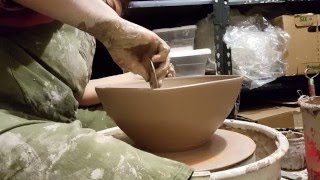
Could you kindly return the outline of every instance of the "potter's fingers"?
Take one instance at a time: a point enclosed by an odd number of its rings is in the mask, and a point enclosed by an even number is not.
[[[176,75],[173,64],[171,63],[170,62],[168,67],[167,70],[163,71],[163,73],[159,74],[158,79],[160,85],[162,84],[162,80],[167,77],[175,77]]]
[[[162,83],[163,80],[166,76],[167,78],[167,73],[164,73],[157,77],[158,79],[159,84],[161,85],[160,82]],[[168,71],[167,70],[167,72],[168,72]]]
[[[170,62],[169,64],[167,60],[166,62],[162,63],[159,65],[158,66],[156,69],[156,74],[158,78],[165,77],[166,77],[169,72],[170,67],[169,66]]]
[[[175,77],[176,75],[176,73],[174,67],[172,63],[170,63],[169,66],[169,71],[167,75],[167,77]]]
[[[161,38],[160,41],[158,45],[157,54],[153,55],[152,57],[152,61],[155,62],[162,62],[167,61],[170,50],[170,48]]]
[[[176,75],[172,73],[174,72],[171,72],[169,69],[164,72],[166,73],[164,73],[159,76],[158,77],[158,81],[160,85],[162,85],[162,81],[167,77],[173,77]]]
[[[162,85],[163,80],[161,79],[159,80],[158,78],[158,86],[161,87]]]

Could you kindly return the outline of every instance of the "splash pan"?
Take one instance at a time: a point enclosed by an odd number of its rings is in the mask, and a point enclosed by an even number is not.
[[[238,133],[247,136],[249,140],[253,140],[255,144],[252,145],[255,147],[253,155],[247,154],[248,157],[243,159],[239,158],[238,163],[235,161],[228,166],[228,163],[225,163],[224,168],[216,166],[216,170],[208,170],[208,168],[204,166],[207,163],[206,160],[211,159],[203,156],[199,157],[204,159],[197,159],[203,162],[201,163],[192,163],[195,161],[189,161],[185,163],[198,168],[193,175],[195,178],[196,176],[214,179],[234,179],[238,180],[263,179],[280,179],[280,172],[281,170],[280,161],[287,151],[289,147],[288,141],[282,133],[266,126],[253,123],[226,120],[223,125],[215,134],[218,135],[225,132],[231,132],[236,133],[238,141],[233,137],[232,141],[225,140],[226,142],[234,144],[235,148],[250,148],[251,141],[248,145],[242,141],[241,145],[237,144],[241,141]],[[117,138],[125,141],[131,143],[127,136],[118,128],[113,128],[98,132],[107,135],[111,135]],[[188,159],[192,159],[193,155],[188,153]],[[238,149],[235,155],[242,156]],[[216,155],[213,159],[219,160],[220,156]],[[215,140],[213,135],[214,143],[219,143],[216,138]],[[217,152],[221,153],[217,148],[212,152]],[[162,153],[156,155],[163,155]],[[192,150],[188,151],[192,153]],[[167,155],[169,153],[163,153]],[[203,165],[201,168],[199,165]],[[189,152],[187,151],[182,153]],[[214,153],[212,153],[213,157]]]
[[[224,169],[232,166],[239,163],[247,163],[247,161],[252,161],[254,158],[254,152],[256,148],[256,144],[253,140],[246,136],[236,132],[218,129],[212,136],[210,140],[205,144],[201,146],[194,149],[180,152],[158,153],[153,153],[156,155],[184,163],[192,167],[197,171],[215,171]],[[134,142],[124,134],[115,137],[133,146],[135,146]]]
[[[218,129],[212,137],[210,141],[204,145],[195,149],[181,152],[167,153],[156,153],[156,155],[181,162],[182,162],[192,167],[197,171],[215,171],[223,169],[230,167],[247,159],[253,155],[255,150],[256,146],[253,140],[246,136],[239,133],[234,132],[225,130],[220,130]]]

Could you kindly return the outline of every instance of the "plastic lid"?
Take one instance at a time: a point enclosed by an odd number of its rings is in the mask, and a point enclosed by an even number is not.
[[[195,25],[185,25],[187,26],[182,26],[178,27],[168,28],[154,29],[153,32],[158,33],[162,33],[175,31],[188,30],[196,30],[197,28],[197,26]]]
[[[169,56],[173,58],[176,57],[181,57],[192,56],[203,55],[207,55],[211,54],[211,49],[207,48],[203,49],[188,50],[174,51],[169,53]]]

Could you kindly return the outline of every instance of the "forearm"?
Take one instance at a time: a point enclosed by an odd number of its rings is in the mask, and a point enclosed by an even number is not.
[[[80,103],[81,106],[88,106],[93,105],[101,103],[100,102],[96,93],[95,88],[95,87],[103,85],[119,83],[128,82],[135,80],[139,80],[137,79],[143,80],[143,78],[141,76],[130,73],[126,73],[124,74],[118,75],[102,78],[100,79],[90,80],[86,87],[82,98],[79,103]]]
[[[106,3],[101,0],[15,0],[16,2],[36,11],[67,24],[71,25],[89,33],[98,38],[105,38],[107,29],[111,36],[111,32],[116,31],[118,23],[122,20],[113,9],[109,7]],[[100,28],[96,27],[99,23]]]

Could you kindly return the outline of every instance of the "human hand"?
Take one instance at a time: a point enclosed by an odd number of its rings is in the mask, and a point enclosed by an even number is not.
[[[123,69],[130,72],[141,75],[146,81],[150,81],[150,72],[151,70],[149,64],[150,59],[154,63],[156,70],[156,74],[160,85],[162,81],[166,76],[174,76],[174,70],[172,64],[170,67],[170,60],[168,55],[170,49],[168,45],[159,37],[151,31],[140,26],[122,19],[116,22],[114,26],[117,26],[116,30],[111,31],[107,32],[109,36],[104,36],[104,38],[99,40],[106,46],[114,61]]]
[[[114,4],[107,5],[106,1],[96,0],[56,0],[52,1],[48,0],[14,0],[18,3],[25,7],[33,10],[50,17],[51,18],[78,28],[83,31],[87,32],[102,42],[106,47],[117,64],[125,70],[130,71],[136,74],[143,76],[145,80],[149,81],[150,77],[149,73],[150,69],[146,62],[151,60],[155,63],[157,78],[161,81],[169,72],[169,60],[168,56],[169,50],[169,46],[154,33],[140,26],[127,21],[123,19],[117,13],[117,4],[121,3],[121,5],[128,0],[112,0]],[[112,6],[116,11],[115,11],[109,6]]]

